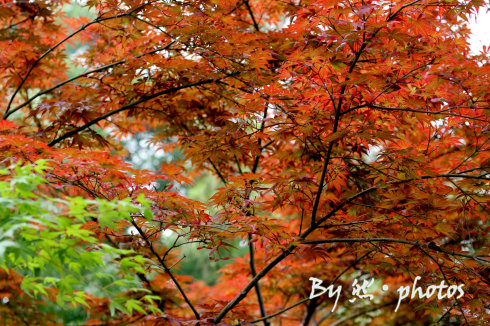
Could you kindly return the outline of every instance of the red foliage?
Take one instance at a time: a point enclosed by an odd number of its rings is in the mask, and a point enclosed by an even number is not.
[[[373,325],[429,324],[440,319],[482,326],[488,319],[489,285],[488,209],[489,191],[489,53],[470,54],[466,22],[482,1],[408,0],[238,1],[204,0],[176,1],[120,0],[88,0],[86,5],[96,13],[95,19],[65,17],[61,5],[67,1],[7,1],[0,6],[0,98],[3,118],[0,122],[0,164],[5,166],[14,161],[32,162],[43,157],[54,165],[46,192],[61,196],[135,200],[142,193],[152,202],[153,221],[134,218],[139,235],[127,236],[128,222],[122,222],[112,234],[92,221],[87,227],[100,235],[100,241],[133,248],[155,262],[142,279],[152,293],[161,297],[162,315],[110,316],[106,300],[93,298],[90,325],[103,321],[147,325],[176,324],[243,324],[282,311],[268,320],[285,326],[318,322],[355,324],[356,313],[369,316]],[[218,284],[212,287],[174,275],[171,267],[178,262],[174,247],[164,248],[156,237],[168,228],[214,252],[227,247],[235,238],[252,239],[251,255],[234,261],[223,269]],[[158,172],[136,170],[122,160],[126,153],[118,141],[124,136],[147,130],[154,132],[152,143],[162,148],[181,148],[186,158],[168,163]],[[186,184],[207,170],[216,175],[222,185],[207,204],[195,201],[169,190],[158,191],[149,185],[159,179]],[[417,275],[423,288],[441,283],[464,284],[465,295],[458,299],[404,301],[396,314],[397,287],[411,285]],[[391,291],[377,291],[375,301],[350,301],[353,278],[370,275],[388,285]],[[311,288],[310,276],[342,286],[341,308],[330,314],[333,300],[326,295],[307,301]],[[88,47],[72,61],[86,70],[78,76],[71,76],[64,49],[78,40]],[[22,295],[18,286],[10,293]],[[40,318],[24,312],[24,318]],[[303,299],[302,305],[286,309]]]

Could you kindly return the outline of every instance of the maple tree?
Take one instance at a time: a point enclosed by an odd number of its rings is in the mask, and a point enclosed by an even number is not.
[[[2,205],[0,220],[0,293],[9,299],[0,306],[0,316],[9,323],[60,320],[44,307],[79,305],[86,311],[86,325],[113,324],[163,325],[168,324],[245,324],[318,325],[322,324],[427,325],[437,322],[480,325],[488,321],[489,284],[488,205],[490,187],[489,124],[489,49],[472,55],[468,43],[468,17],[486,6],[482,0],[394,0],[244,1],[89,0],[84,3],[94,17],[68,17],[64,10],[67,0],[6,1],[0,1],[0,108],[0,188]],[[179,273],[180,248],[196,243],[214,260],[227,259],[237,238],[247,241],[248,255],[228,261],[214,286]],[[153,171],[136,169],[124,160],[127,153],[120,140],[144,131],[152,133],[151,145],[168,152],[178,148],[184,154]],[[445,282],[448,286],[464,284],[464,296],[405,299],[394,312],[400,294],[395,290],[415,282],[424,289]],[[174,185],[187,185],[209,172],[221,181],[210,201],[201,202],[173,189]],[[323,281],[323,286],[341,286],[341,299],[333,312],[334,299],[326,294],[310,299],[313,277]],[[373,300],[352,300],[352,283],[374,277]],[[85,277],[91,268],[100,280],[99,291],[88,291]],[[166,244],[161,238],[166,229],[178,234],[174,243]],[[66,55],[69,46],[84,47],[74,56]],[[117,271],[104,276],[104,267]],[[76,264],[78,254],[87,265]]]

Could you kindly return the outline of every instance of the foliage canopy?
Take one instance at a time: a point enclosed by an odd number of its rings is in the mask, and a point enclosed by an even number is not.
[[[489,53],[487,47],[477,56],[469,51],[467,22],[471,14],[484,9],[482,0],[392,0],[244,1],[88,0],[84,5],[91,15],[70,17],[63,11],[69,0],[6,1],[0,1],[0,115],[0,202],[0,293],[9,293],[9,304],[0,305],[1,318],[11,323],[45,317],[31,309],[48,313],[46,306],[82,305],[87,317],[86,324],[97,325],[101,323],[151,325],[182,324],[317,324],[429,325],[437,321],[480,325],[488,320],[489,285],[488,204],[490,187],[489,126]],[[210,286],[178,273],[181,248],[196,242],[214,260],[226,259],[236,240],[247,241],[249,253],[222,268],[217,284]],[[167,152],[178,149],[182,154],[153,171],[136,169],[123,160],[127,154],[120,140],[142,132],[150,132],[152,146]],[[353,280],[373,277],[378,281],[372,288],[374,300],[342,300],[332,313],[333,299],[325,295],[310,299],[311,276],[342,288],[342,297],[351,299]],[[418,286],[464,284],[464,297],[447,299],[415,299],[403,302],[395,313],[399,287],[411,285],[419,275]],[[177,189],[208,173],[219,179],[220,185],[207,203],[191,199]],[[178,235],[172,245],[161,241],[166,229]],[[90,290],[85,278],[98,281],[98,290]],[[67,48],[73,46],[80,50],[68,57]],[[14,302],[29,309],[16,311]],[[389,291],[381,291],[381,284],[389,285]]]

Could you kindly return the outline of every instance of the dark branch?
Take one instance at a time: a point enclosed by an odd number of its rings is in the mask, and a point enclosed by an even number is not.
[[[139,227],[137,223],[131,220],[132,225],[136,228],[139,234],[144,240],[147,246],[153,254],[157,259],[165,271],[170,277],[176,286],[186,302],[193,312],[197,320],[200,320],[200,316],[186,295],[181,286],[161,257],[155,250],[151,242],[145,234],[143,230]]]
[[[217,167],[211,159],[209,158],[208,160],[217,174],[221,181],[226,185],[227,183],[227,181],[221,173]]]
[[[22,79],[20,83],[15,90],[8,103],[4,116],[8,114],[13,101],[15,97],[22,87],[29,76],[33,70],[42,59],[52,52],[61,45],[71,38],[87,28],[88,27],[94,24],[100,23],[109,20],[129,16],[135,12],[148,5],[157,1],[158,0],[154,0],[143,4],[137,7],[126,13],[116,15],[108,17],[99,17],[92,21],[86,24],[81,26],[80,28],[68,35],[66,37],[50,48],[45,52],[37,59],[34,62],[30,67],[26,74]]]
[[[197,82],[180,86],[175,87],[161,91],[151,95],[143,97],[129,104],[123,106],[117,109],[111,111],[71,131],[66,133],[50,142],[50,143],[47,145],[51,147],[64,140],[82,131],[99,122],[108,118],[113,115],[118,113],[132,108],[139,104],[143,103],[163,95],[168,94],[184,89],[198,86],[211,83],[215,83],[218,79],[208,79]]]
[[[249,244],[250,262],[251,273],[253,278],[256,277],[257,273],[255,268],[254,255],[253,236],[250,232],[248,235]],[[264,301],[260,289],[259,282],[256,282],[255,289],[258,301],[261,314],[262,317],[265,318],[267,314],[265,308]],[[254,164],[251,171],[255,174],[257,171],[261,155],[264,148],[261,147],[262,141],[261,137],[258,139],[259,153],[255,156]],[[261,124],[260,129],[262,133],[265,127],[265,122],[267,115],[269,102],[265,107]],[[264,326],[269,326],[269,321],[266,319],[264,319]],[[246,215],[251,215],[250,209],[248,210]],[[247,197],[250,198],[250,192]],[[249,9],[247,0],[246,4]],[[252,180],[251,184],[254,182]]]
[[[299,301],[290,306],[287,307],[275,313],[259,319],[253,321],[250,323],[255,323],[259,322],[263,320],[269,319],[281,314],[293,308],[310,300],[309,298],[305,298],[305,299]],[[371,251],[370,251],[358,258],[351,264],[347,267],[339,274],[338,274],[336,278],[330,282],[328,286],[336,283],[339,278],[363,259],[370,254],[371,254]]]
[[[257,274],[254,261],[254,252],[253,239],[252,234],[249,233],[248,236],[249,247],[250,257],[250,266],[252,277],[255,277]],[[255,289],[257,296],[258,301],[261,314],[262,317],[265,317],[267,315],[265,309],[264,301],[260,290],[259,283],[258,281],[255,285]],[[264,318],[264,326],[268,326],[269,324],[268,320]]]
[[[378,105],[372,104],[363,104],[349,109],[342,112],[341,115],[351,112],[358,109],[367,107],[385,111],[400,111],[407,112],[422,113],[429,114],[454,116],[463,118],[467,119],[480,121],[488,123],[490,121],[483,119],[459,114],[451,112],[446,112],[449,110],[435,111],[419,110],[415,109],[405,108],[398,108],[386,107]]]
[[[445,249],[435,244],[431,244],[425,245],[415,241],[411,241],[402,239],[388,238],[333,238],[331,239],[311,240],[301,242],[304,244],[313,245],[329,243],[352,243],[375,242],[386,242],[406,244],[411,245],[418,248],[420,247],[424,248],[425,247],[434,251],[445,253],[454,256],[458,256],[472,259],[479,262],[483,262],[490,263],[490,260],[485,259],[481,257],[462,253],[457,252],[450,250]]]
[[[258,323],[258,322],[266,320],[281,314],[291,309],[295,308],[295,307],[304,303],[310,300],[309,298],[305,298],[305,299],[299,301],[290,306],[287,307],[275,313],[264,317],[253,321],[250,323]]]
[[[225,306],[215,319],[214,322],[217,323],[223,319],[225,315],[247,296],[248,292],[253,288],[255,284],[273,268],[285,258],[291,254],[299,246],[292,244],[260,271],[242,290],[236,297]],[[348,198],[334,208],[326,215],[310,226],[304,233],[300,235],[299,240],[304,239],[319,227],[324,222],[332,217],[341,209],[358,198],[382,188],[383,187],[371,187],[360,192]],[[452,177],[490,180],[490,178],[486,178],[479,176],[452,174],[442,174],[444,175],[427,176],[422,176],[419,178],[413,178],[390,183],[387,185],[397,185],[419,180],[437,178],[447,178]],[[478,256],[477,260],[484,261],[488,261]],[[469,257],[473,259],[476,257],[468,255]],[[442,248],[436,247],[442,252]],[[445,252],[451,254],[454,252]]]
[[[258,23],[257,23],[253,13],[252,11],[248,0],[244,0],[244,4],[245,4],[250,15],[252,19],[254,27],[257,32],[261,30],[260,29]]]
[[[124,59],[119,61],[109,64],[103,66],[95,69],[90,70],[78,75],[68,79],[50,88],[43,91],[38,92],[37,94],[30,98],[26,101],[15,108],[4,114],[3,119],[7,119],[9,116],[27,105],[37,98],[69,83],[75,80],[88,75],[108,69],[121,64],[123,64],[128,60]],[[151,51],[142,54],[135,57],[136,58],[140,58],[146,55],[155,53],[159,51],[165,50],[176,42],[174,41],[163,47],[161,47]]]
[[[324,165],[322,170],[322,174],[320,180],[312,212],[311,221],[312,225],[315,224],[315,221],[320,200],[323,189],[324,181],[334,144],[336,140],[331,140],[324,161]],[[335,118],[332,133],[336,133],[338,129],[338,126],[341,115],[342,103],[346,89],[347,89],[347,84],[344,84],[340,90],[339,99],[337,105],[334,102],[335,110]],[[358,52],[355,53],[355,57],[353,61],[350,65],[348,72],[350,75],[354,70],[356,65],[366,47],[367,47],[368,43],[363,36],[363,42]],[[379,29],[372,35],[371,40],[378,33],[380,29]],[[347,76],[346,81],[351,78]]]
[[[423,0],[416,0],[404,5],[403,5],[394,13],[388,18],[388,22],[392,20],[404,9],[408,7],[416,4]]]

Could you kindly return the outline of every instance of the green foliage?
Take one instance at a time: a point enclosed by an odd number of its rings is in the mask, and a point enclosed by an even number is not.
[[[0,175],[7,176],[7,181],[0,181],[0,267],[6,270],[13,269],[24,276],[21,287],[28,295],[36,297],[41,296],[48,297],[63,309],[78,305],[89,306],[87,300],[93,295],[118,299],[111,306],[111,313],[116,309],[124,312],[145,311],[140,302],[125,297],[124,292],[128,290],[144,292],[134,272],[144,273],[145,259],[132,251],[115,248],[101,243],[93,232],[83,227],[86,222],[92,220],[99,220],[101,226],[114,227],[117,222],[129,219],[132,213],[139,212],[139,207],[128,200],[113,201],[84,199],[80,197],[60,199],[39,194],[38,188],[49,184],[44,174],[49,168],[46,161],[40,160],[34,165],[16,165],[0,170]],[[148,201],[142,197],[138,200],[145,206],[149,205]],[[150,305],[154,301],[146,300]]]

